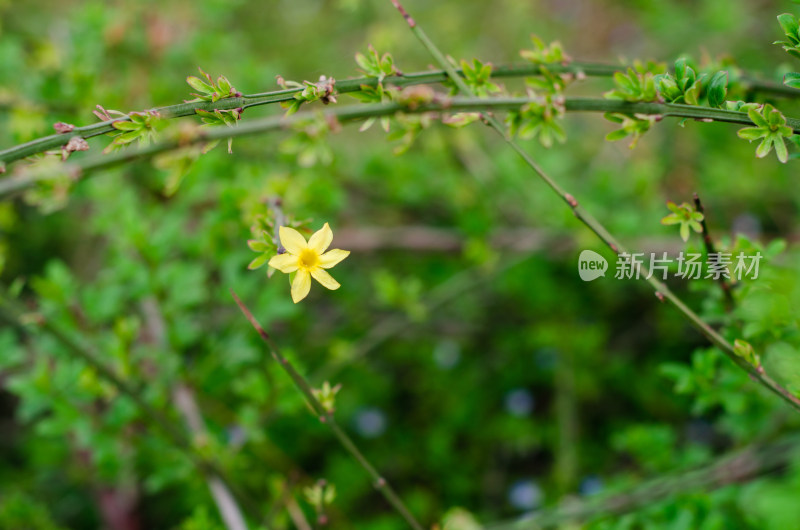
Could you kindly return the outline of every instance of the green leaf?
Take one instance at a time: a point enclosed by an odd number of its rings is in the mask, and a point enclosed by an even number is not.
[[[763,158],[767,156],[772,149],[773,137],[768,135],[758,146],[756,152],[756,158]]]
[[[224,96],[228,96],[231,93],[232,87],[230,83],[225,76],[219,76],[217,81],[217,85],[220,91]]]
[[[794,88],[800,88],[800,73],[795,72],[793,73],[788,73],[784,75],[783,83],[787,86]]]
[[[753,123],[759,127],[767,127],[769,126],[767,121],[757,108],[748,110],[748,115],[750,119]]]
[[[254,270],[259,268],[263,266],[267,262],[268,258],[268,254],[262,254],[251,261],[247,268],[250,270]]]
[[[687,58],[681,58],[675,61],[675,75],[678,80],[682,80],[686,77],[687,63]]]
[[[661,220],[661,224],[666,225],[673,225],[682,222],[682,219],[678,216],[679,215],[674,213],[666,216]]]
[[[680,235],[681,239],[685,242],[689,240],[690,234],[690,229],[688,224],[686,223],[681,223],[680,230]]]
[[[750,141],[756,140],[766,136],[767,132],[760,128],[754,127],[749,127],[738,130],[737,135],[741,138]]]
[[[258,240],[248,240],[247,243],[249,248],[254,251],[259,252],[264,252],[270,249],[266,242]]]
[[[716,108],[721,108],[724,104],[727,93],[728,79],[728,71],[722,71],[715,73],[708,85],[708,97],[709,105]]]
[[[115,122],[112,122],[112,127],[118,130],[125,131],[132,131],[141,129],[141,125],[139,124],[128,121],[119,121]]]
[[[365,55],[359,52],[358,51],[355,55],[356,62],[360,68],[366,71],[371,69],[371,65],[372,66]]]
[[[207,84],[200,79],[194,76],[187,76],[186,81],[191,87],[199,92],[207,94],[211,94],[216,91],[213,87]]]
[[[782,29],[787,36],[797,36],[800,25],[798,22],[797,18],[793,15],[785,13],[778,16],[777,18]]]
[[[788,152],[783,138],[779,137],[774,140],[774,145],[777,156],[780,162],[785,163],[788,161]]]
[[[138,130],[126,132],[120,135],[115,138],[114,142],[118,144],[126,144],[131,142],[136,139],[142,135],[142,130],[140,129]]]

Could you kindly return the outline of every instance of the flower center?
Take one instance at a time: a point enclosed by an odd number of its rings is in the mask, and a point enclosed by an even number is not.
[[[319,263],[319,256],[317,252],[311,249],[305,249],[300,252],[299,258],[299,266],[305,269],[310,270],[317,267]]]

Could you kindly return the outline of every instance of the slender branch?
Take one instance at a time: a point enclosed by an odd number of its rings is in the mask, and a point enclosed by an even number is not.
[[[709,340],[755,380],[786,401],[796,410],[800,412],[800,399],[781,385],[764,371],[763,366],[755,367],[736,354],[733,345],[712,328],[687,306],[663,283],[651,274],[643,278],[653,287],[659,299],[669,301]],[[494,117],[484,114],[484,121],[500,135],[508,144],[525,162],[572,210],[574,215],[591,230],[618,255],[627,252],[604,226],[579,204],[573,195],[569,194],[540,167],[527,152],[520,147],[513,139],[506,134],[504,129]],[[399,0],[390,0],[393,4],[409,22],[410,29],[434,58],[446,71],[461,92],[468,95],[473,95],[470,89],[462,78],[456,74],[452,66],[416,22],[414,22],[400,4]],[[677,106],[654,103],[643,105],[672,108]],[[732,111],[720,111],[727,115]],[[684,104],[677,107],[689,107]],[[704,111],[713,111],[713,109],[704,109]],[[661,111],[653,114],[663,114]],[[795,127],[796,122],[790,126]]]
[[[185,132],[146,147],[131,148],[115,154],[88,157],[76,162],[67,162],[59,167],[59,172],[69,174],[75,179],[89,173],[123,164],[138,159],[147,159],[164,152],[214,140],[248,136],[286,128],[310,120],[323,118],[328,120],[351,121],[391,115],[401,111],[408,113],[503,110],[515,110],[526,104],[540,99],[523,97],[503,97],[483,99],[472,97],[461,97],[447,98],[438,97],[432,102],[412,108],[395,103],[353,105],[337,107],[315,112],[309,111],[287,116],[272,116],[248,121],[233,127],[217,127],[209,129],[198,129],[189,135]],[[706,120],[752,125],[747,113],[677,104],[630,102],[592,98],[575,97],[565,99],[566,110],[570,111],[634,113]],[[53,174],[37,172],[30,168],[18,168],[13,175],[0,179],[0,198],[23,191],[34,185],[36,181],[49,179]],[[800,134],[800,119],[787,118],[787,123]],[[507,138],[507,142],[524,158],[528,158],[516,143]],[[495,119],[490,117],[500,132],[501,128]]]
[[[284,89],[275,91],[244,95],[240,97],[221,99],[216,102],[196,101],[154,108],[165,118],[176,118],[196,115],[196,109],[211,111],[216,109],[223,110],[242,109],[292,100],[303,89]],[[17,160],[66,145],[71,137],[78,136],[86,139],[117,130],[111,125],[117,121],[129,121],[128,116],[75,128],[67,134],[56,134],[43,137],[12,147],[0,151],[0,168]],[[607,77],[624,69],[624,65],[614,65],[584,62],[571,62],[567,64],[549,64],[545,67],[552,73],[569,73],[593,77]],[[389,76],[383,79],[383,84],[400,88],[413,85],[441,83],[449,77],[445,70],[434,70]],[[800,92],[784,85],[745,77],[742,81],[747,91],[766,93],[787,97],[799,97]],[[542,65],[526,63],[496,66],[492,71],[492,78],[504,78],[541,75]],[[336,92],[342,94],[361,91],[364,86],[375,87],[379,81],[373,77],[360,77],[336,82]],[[454,67],[453,71],[462,77],[463,71]]]
[[[795,435],[790,435],[770,444],[764,445],[757,444],[724,456],[713,463],[685,472],[651,479],[620,492],[599,495],[581,500],[573,500],[558,507],[542,510],[512,522],[489,524],[486,529],[497,530],[538,529],[563,525],[567,523],[587,522],[610,516],[629,513],[689,492],[702,490],[706,492],[732,484],[746,482],[783,468],[789,464],[796,453],[800,439]]]
[[[234,483],[228,479],[224,470],[215,463],[196,451],[186,434],[176,426],[175,422],[165,414],[148,403],[138,390],[121,378],[101,360],[101,356],[89,346],[80,344],[43,316],[37,313],[35,323],[41,329],[62,345],[69,354],[80,359],[95,370],[99,376],[109,382],[122,394],[126,396],[136,404],[151,424],[155,425],[165,433],[176,447],[184,453],[202,473],[210,477],[214,477],[234,488]],[[8,298],[0,295],[0,316],[24,333],[29,334],[30,330],[25,327],[26,311]],[[240,501],[246,504],[252,516],[256,516],[260,511],[255,503],[240,491],[234,490]]]
[[[289,360],[281,354],[275,343],[232,289],[231,295],[247,319],[257,332],[267,346],[272,356],[291,378],[297,388],[304,396],[315,414],[319,417],[320,421],[328,426],[342,446],[353,456],[372,478],[374,487],[379,490],[396,511],[401,515],[412,528],[419,530],[423,528],[414,517],[386,479],[382,477],[361,452],[346,433],[341,429],[335,420],[333,413],[325,408],[314,395],[312,388],[302,375],[296,370]]]
[[[241,97],[220,99],[216,102],[204,101],[196,101],[155,108],[164,118],[176,118],[196,115],[197,109],[209,111],[216,109],[223,110],[242,109],[292,100],[302,89],[295,88],[245,95]],[[117,121],[129,121],[128,116],[75,128],[69,134],[56,134],[40,138],[0,151],[0,166],[39,153],[66,145],[71,137],[78,136],[86,139],[117,130],[111,125]],[[441,83],[447,79],[445,71],[439,70],[384,77],[383,84],[400,88],[413,85]],[[549,69],[554,72],[564,72],[581,73],[588,76],[610,76],[622,68],[617,66],[578,62],[567,65],[552,65]],[[526,76],[541,74],[541,66],[535,64],[502,65],[493,70],[492,76],[498,78]],[[374,87],[379,83],[376,77],[360,77],[336,82],[336,92],[342,94],[362,91],[363,86]]]
[[[693,197],[696,209],[699,213],[703,214],[703,219],[701,222],[702,232],[704,244],[708,258],[717,264],[719,260],[707,225],[705,211],[698,194],[694,193]],[[735,304],[731,290],[731,286],[725,276],[721,275],[718,280],[724,295],[725,301],[725,307],[727,312],[731,312]],[[717,256],[716,258],[712,258],[712,256]]]

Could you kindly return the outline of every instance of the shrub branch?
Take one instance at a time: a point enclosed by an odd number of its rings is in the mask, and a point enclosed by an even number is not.
[[[414,530],[423,530],[423,526],[416,520],[399,496],[387,481],[365,457],[351,439],[341,428],[335,420],[333,412],[325,408],[314,394],[311,386],[306,380],[294,367],[289,360],[282,355],[273,340],[258,322],[249,310],[232,289],[231,295],[249,322],[258,333],[267,346],[272,356],[290,377],[296,387],[303,395],[309,405],[322,423],[329,427],[339,442],[358,462],[373,480],[373,485],[387,500],[392,506],[406,521]]]
[[[734,346],[723,337],[677,297],[667,286],[653,275],[642,276],[655,290],[657,297],[662,300],[667,300],[681,312],[707,339],[724,353],[755,380],[786,401],[796,410],[800,412],[800,399],[785,388],[767,374],[761,365],[756,368],[735,352]],[[484,115],[486,123],[505,139],[508,144],[543,181],[571,208],[575,216],[604,242],[617,255],[627,252],[608,230],[578,203],[574,196],[568,193],[541,168],[526,151],[519,146],[505,131],[498,121],[492,116]],[[413,21],[409,23],[410,29],[434,58],[448,73],[452,80],[464,94],[473,94],[461,77],[456,74],[452,66],[416,22],[411,19],[397,0],[390,0],[406,19]],[[670,105],[670,107],[693,107],[685,105]],[[665,104],[653,104],[647,103],[643,105],[665,106]],[[721,111],[726,116],[733,111]],[[793,120],[792,128],[797,125],[797,120]],[[641,264],[637,264],[637,268],[641,269]],[[662,114],[657,111],[652,114]]]
[[[517,110],[524,105],[539,99],[523,97],[497,97],[493,98],[457,97],[449,98],[439,97],[432,102],[411,108],[397,103],[368,104],[341,106],[318,111],[299,112],[290,116],[272,116],[241,122],[235,127],[218,127],[201,129],[139,148],[129,148],[114,154],[91,156],[75,162],[65,162],[61,170],[76,179],[95,171],[112,167],[139,159],[147,159],[161,153],[195,144],[253,135],[286,128],[305,121],[323,118],[328,120],[351,121],[390,115],[400,112],[413,113],[455,111]],[[633,102],[583,97],[567,97],[565,101],[566,111],[589,112],[643,114],[716,121],[748,125],[753,124],[747,113],[741,112],[678,104]],[[38,174],[24,167],[8,177],[0,178],[0,198],[26,190],[40,180],[48,178],[49,174]],[[787,124],[800,134],[800,119],[787,118]],[[516,143],[507,139],[514,150],[524,158],[529,158]],[[560,195],[565,196],[562,190],[554,183]]]
[[[704,208],[698,194],[694,193],[693,198],[697,212],[703,214],[703,219],[701,222],[702,234],[707,256],[716,255],[715,247],[708,228]],[[724,295],[726,311],[730,312],[733,308],[735,303],[732,295],[730,282],[726,279],[724,275],[721,275],[718,281]]]
[[[299,88],[292,88],[221,99],[215,102],[207,101],[195,101],[154,108],[163,118],[176,118],[196,115],[196,109],[207,111],[241,109],[293,100],[295,95],[303,90]],[[74,128],[69,133],[49,135],[21,144],[0,151],[0,166],[40,153],[65,146],[73,136],[86,139],[116,131],[112,124],[118,121],[130,121],[128,116],[116,119]],[[614,65],[584,62],[571,62],[567,64],[547,64],[548,72],[581,74],[591,77],[610,77],[616,72],[624,70],[624,65]],[[388,76],[382,80],[383,84],[400,88],[415,85],[441,83],[449,78],[446,70],[435,70]],[[743,82],[747,91],[766,93],[788,97],[797,97],[800,93],[796,90],[781,84],[745,78]],[[541,73],[542,67],[537,64],[514,64],[497,66],[492,71],[492,78],[508,78],[534,76]],[[336,92],[341,94],[361,91],[364,86],[375,88],[379,81],[373,77],[361,77],[336,82]],[[452,70],[459,76],[463,76],[462,69],[454,67]],[[706,116],[684,116],[704,118]],[[751,124],[750,120],[740,123]]]

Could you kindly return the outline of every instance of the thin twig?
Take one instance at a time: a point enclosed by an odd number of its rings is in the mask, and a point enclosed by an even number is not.
[[[786,401],[794,408],[800,412],[800,399],[785,388],[765,372],[763,366],[755,367],[736,354],[733,345],[704,321],[678,298],[667,286],[651,274],[642,278],[653,287],[659,299],[666,299],[676,307],[701,333],[755,380]],[[576,217],[599,237],[615,253],[619,255],[627,252],[607,229],[578,203],[574,196],[568,193],[541,168],[526,151],[521,148],[505,131],[499,122],[492,116],[484,114],[484,121],[499,134],[503,137],[506,142],[525,162],[571,209]],[[409,25],[410,29],[439,64],[448,74],[462,93],[469,95],[473,95],[463,78],[456,74],[451,64],[428,37],[417,22]],[[390,0],[401,12],[405,18],[407,14],[400,4],[399,0]]]
[[[165,118],[176,118],[196,115],[196,109],[208,111],[246,108],[292,100],[296,94],[302,90],[293,88],[222,99],[216,102],[196,101],[154,108]],[[0,150],[0,167],[35,154],[62,147],[73,137],[77,136],[85,139],[115,131],[112,123],[116,121],[129,121],[129,117],[125,116],[114,120],[106,121],[75,128],[67,134],[56,134],[38,138],[23,144]],[[624,65],[614,65],[579,62],[572,62],[568,64],[557,64],[547,65],[548,71],[554,73],[570,73],[587,76],[604,77],[612,76],[616,72],[625,69]],[[448,74],[442,70],[388,76],[383,79],[383,84],[402,88],[415,85],[440,83],[448,78]],[[542,70],[542,65],[528,63],[515,65],[503,65],[493,68],[491,77],[498,78],[532,76],[540,74]],[[753,92],[771,93],[777,95],[789,97],[797,97],[797,91],[781,84],[744,78],[745,90]],[[373,77],[360,77],[336,82],[336,93],[342,94],[361,91],[365,87],[375,87],[379,81]],[[464,75],[460,69],[455,69],[459,75]]]
[[[184,132],[146,147],[133,148],[114,154],[88,157],[76,162],[67,162],[58,166],[58,174],[65,174],[76,180],[93,172],[141,159],[149,159],[161,153],[211,141],[248,136],[288,128],[301,123],[316,119],[336,120],[345,122],[392,115],[400,111],[410,113],[504,110],[515,110],[532,101],[539,102],[541,98],[515,97],[478,98],[472,97],[457,97],[451,98],[437,97],[433,102],[412,108],[398,103],[350,105],[319,111],[300,112],[290,116],[274,116],[242,122],[235,127],[217,127],[210,129],[198,129],[189,133]],[[634,102],[596,98],[573,97],[564,99],[566,111],[659,115],[678,118],[691,118],[748,125],[754,124],[746,113],[740,112],[678,104]],[[54,177],[52,172],[36,172],[35,166],[18,168],[10,177],[0,178],[0,198],[21,192],[33,186],[38,181]],[[800,119],[787,118],[787,124],[800,134]],[[514,141],[506,137],[507,142],[524,158],[529,158]],[[488,120],[500,126],[493,117]]]
[[[703,214],[703,219],[701,223],[703,239],[706,253],[710,263],[719,263],[719,256],[716,252],[707,224],[705,211],[698,194],[694,192],[693,197],[696,209],[699,213]],[[726,312],[729,312],[733,310],[735,303],[731,290],[731,286],[724,275],[720,275],[718,281],[724,295]]]
[[[289,360],[282,355],[274,342],[269,335],[261,326],[238,296],[231,290],[231,295],[247,319],[257,332],[267,346],[272,356],[291,378],[297,388],[304,396],[314,412],[322,423],[328,426],[342,446],[353,456],[372,478],[374,487],[381,492],[394,509],[403,517],[410,526],[416,530],[422,530],[422,526],[417,521],[385,478],[381,476],[361,452],[346,433],[341,429],[335,420],[333,413],[325,408],[314,395],[312,388],[302,375],[296,370]]]

